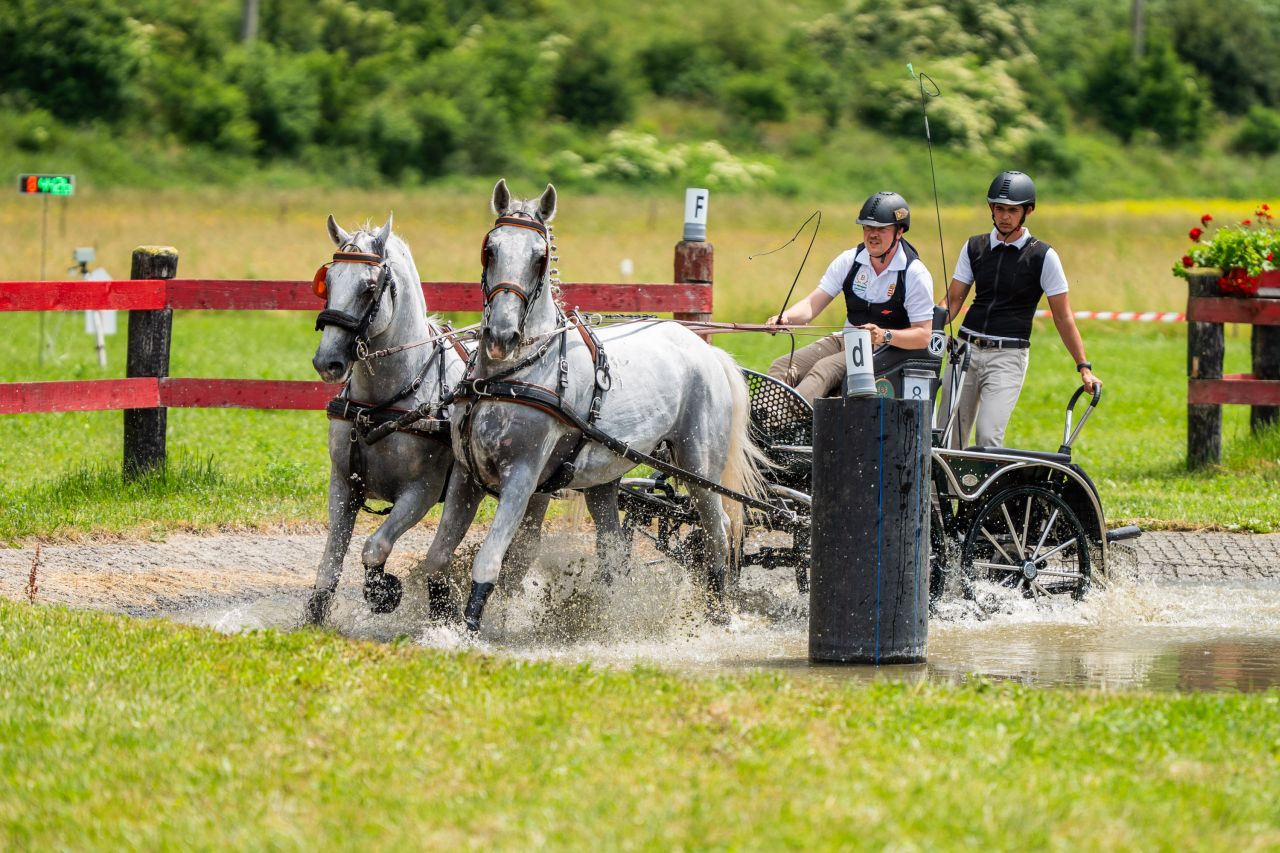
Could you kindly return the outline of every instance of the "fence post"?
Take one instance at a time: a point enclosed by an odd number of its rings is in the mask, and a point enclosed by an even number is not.
[[[707,241],[682,240],[675,245],[673,280],[677,283],[703,285],[712,293],[714,250],[712,245]],[[712,313],[696,312],[678,312],[673,314],[675,319],[699,322],[709,322],[712,318]],[[710,332],[700,332],[701,337],[709,339]]]
[[[1252,362],[1252,372],[1255,378],[1273,380],[1280,379],[1280,326],[1254,325],[1252,329],[1251,350]],[[1270,425],[1280,422],[1280,406],[1251,406],[1250,423],[1252,432],[1257,433]]]
[[[167,307],[157,310],[134,310],[129,312],[126,377],[140,377],[164,377],[168,376],[171,340],[172,309]],[[161,407],[152,409],[124,409],[123,473],[126,480],[165,466],[167,409]],[[132,256],[131,280],[173,279],[176,274],[178,255],[176,248],[159,246],[143,246],[135,249]]]
[[[1189,404],[1188,410],[1187,460],[1189,469],[1220,463],[1222,446],[1221,429],[1222,413],[1221,404]],[[1223,325],[1219,323],[1188,322],[1187,341],[1187,374],[1189,379],[1222,379],[1225,344]],[[1218,295],[1217,273],[1193,273],[1188,277],[1189,297],[1210,297]]]

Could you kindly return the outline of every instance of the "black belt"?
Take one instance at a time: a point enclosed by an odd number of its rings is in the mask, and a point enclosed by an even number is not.
[[[978,347],[985,349],[1022,349],[1029,348],[1030,341],[1022,339],[999,339],[987,338],[971,334],[965,331],[961,331],[958,337]]]

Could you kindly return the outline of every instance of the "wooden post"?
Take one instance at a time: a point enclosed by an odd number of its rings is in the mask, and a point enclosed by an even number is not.
[[[705,285],[709,291],[713,286],[713,271],[714,249],[710,242],[683,240],[676,244],[674,256],[674,283]],[[678,312],[673,314],[675,319],[699,322],[709,322],[712,318],[712,313],[694,312]],[[703,338],[709,340],[712,333],[708,331],[699,333]]]
[[[1252,329],[1251,351],[1252,359],[1252,373],[1256,379],[1280,379],[1280,326],[1254,325]],[[1280,406],[1251,406],[1250,422],[1252,431],[1256,433],[1280,421]]]
[[[159,310],[135,310],[129,312],[126,377],[140,377],[164,377],[168,376],[171,340],[172,309],[167,307]],[[146,409],[124,409],[123,472],[127,480],[165,466],[167,409],[161,407]],[[131,280],[173,279],[176,275],[178,252],[173,247],[144,246],[135,249],[132,258]]]
[[[1220,463],[1222,446],[1221,429],[1222,414],[1220,405],[1205,405],[1188,403],[1187,459],[1189,468],[1194,469]],[[1225,345],[1223,325],[1219,323],[1188,322],[1187,341],[1187,374],[1189,379],[1222,379]],[[1217,273],[1192,273],[1189,277],[1189,297],[1218,296]]]

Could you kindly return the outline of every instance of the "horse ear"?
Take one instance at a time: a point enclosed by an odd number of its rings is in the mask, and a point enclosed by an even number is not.
[[[555,215],[557,207],[557,192],[553,184],[549,183],[541,196],[539,200],[539,212],[543,222],[550,222]]]
[[[511,195],[504,179],[499,179],[494,188],[491,203],[491,207],[494,214],[500,216],[504,214],[509,208],[511,199]]]
[[[393,216],[390,212],[386,224],[373,233],[373,239],[375,252],[380,255],[385,255],[385,249],[387,241],[392,232]]]
[[[335,245],[340,248],[349,243],[351,239],[350,235],[337,224],[335,218],[330,214],[327,221],[328,232]]]

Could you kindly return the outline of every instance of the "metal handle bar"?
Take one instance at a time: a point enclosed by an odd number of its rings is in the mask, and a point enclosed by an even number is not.
[[[1081,395],[1085,393],[1086,389],[1082,384],[1075,392],[1066,407],[1063,443],[1057,452],[1070,455],[1072,445],[1086,422],[1101,399],[1102,391],[1100,386],[1095,385],[1088,407],[1072,431],[1073,410]]]

